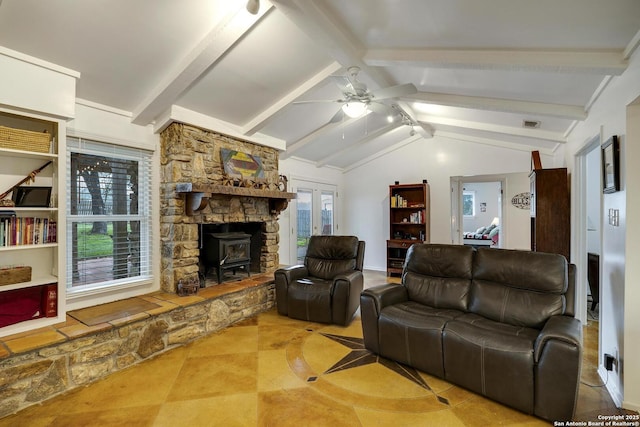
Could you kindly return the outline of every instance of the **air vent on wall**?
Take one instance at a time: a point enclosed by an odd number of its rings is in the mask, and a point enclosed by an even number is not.
[[[523,120],[523,127],[526,128],[536,129],[540,127],[541,122],[539,121],[527,120]]]

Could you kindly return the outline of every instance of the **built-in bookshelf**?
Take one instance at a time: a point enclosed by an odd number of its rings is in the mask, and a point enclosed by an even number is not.
[[[0,195],[12,189],[0,203],[0,337],[53,324],[64,318],[64,312],[60,310],[60,286],[59,273],[61,269],[58,236],[59,212],[58,203],[60,166],[58,152],[58,132],[61,122],[55,119],[51,120],[37,116],[23,115],[0,109]],[[34,135],[34,141],[29,140],[29,135]],[[9,200],[18,205],[11,206]],[[16,195],[23,195],[19,200]]]
[[[430,241],[430,201],[429,184],[425,181],[419,184],[397,184],[389,186],[389,205],[390,236],[387,242],[387,275],[401,274],[407,251],[413,243],[424,243]]]

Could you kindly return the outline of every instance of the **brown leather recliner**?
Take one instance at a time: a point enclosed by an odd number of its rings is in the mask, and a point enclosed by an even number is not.
[[[401,285],[389,284],[366,289],[361,295],[361,313],[365,347],[375,353],[439,377],[527,413],[549,420],[567,421],[573,417],[577,398],[582,358],[582,330],[580,322],[574,318],[575,266],[569,265],[563,256],[549,253],[471,247],[456,245],[416,244],[409,249],[404,266]]]
[[[363,289],[363,264],[365,243],[354,236],[311,236],[303,265],[297,265],[279,269],[274,273],[277,310],[279,314],[302,320],[343,325],[350,324],[359,305],[361,293]]]

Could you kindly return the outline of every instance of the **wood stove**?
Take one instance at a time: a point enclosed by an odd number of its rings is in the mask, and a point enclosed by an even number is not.
[[[234,275],[238,269],[243,269],[250,277],[251,251],[251,235],[239,232],[230,232],[226,233],[204,233],[203,246],[205,269],[205,276],[212,268],[216,269],[218,283],[222,283],[225,270],[232,270]]]

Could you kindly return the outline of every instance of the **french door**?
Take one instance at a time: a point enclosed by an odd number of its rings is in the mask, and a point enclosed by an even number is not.
[[[315,235],[333,235],[337,227],[335,223],[335,214],[337,190],[335,185],[302,180],[292,180],[291,184],[293,192],[297,194],[295,201],[295,214],[291,226],[291,258],[300,263],[304,262],[310,236]]]

